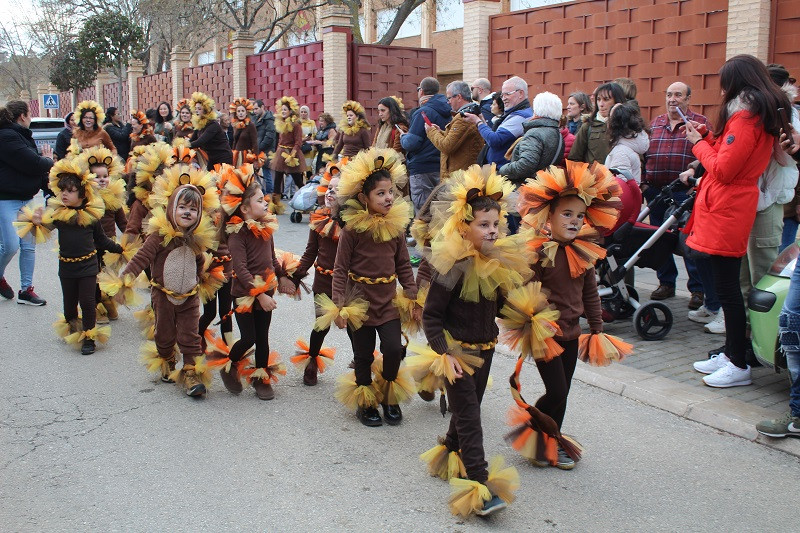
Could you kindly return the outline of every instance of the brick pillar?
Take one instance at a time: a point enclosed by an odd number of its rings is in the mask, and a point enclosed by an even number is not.
[[[144,75],[144,66],[142,61],[133,58],[129,63],[127,69],[127,81],[129,96],[129,110],[132,114],[135,111],[139,110],[138,85],[138,79]]]
[[[420,47],[425,48],[431,48],[431,38],[433,30],[435,27],[435,2],[430,0],[426,0],[421,9],[421,24]]]
[[[47,117],[47,112],[44,108],[44,96],[48,91],[48,87],[45,85],[38,85],[36,88],[38,103],[39,101],[39,117]]]
[[[770,34],[771,0],[729,0],[728,5],[728,14],[726,58],[739,54],[750,54],[765,62],[768,61]]]
[[[490,35],[489,16],[502,12],[500,0],[464,0],[463,57],[463,70],[462,79],[469,83],[480,77],[489,77],[489,47]]]
[[[170,58],[173,93],[172,96],[172,102],[173,108],[176,108],[179,100],[190,95],[185,94],[183,73],[184,69],[189,67],[190,63],[190,52],[180,47],[176,47],[171,50]]]
[[[103,91],[105,85],[114,81],[113,76],[109,72],[105,71],[100,71],[97,75],[95,82],[96,101],[104,108],[110,107],[111,102],[105,102]]]
[[[254,40],[248,31],[238,31],[234,33],[232,43],[232,51],[233,55],[231,71],[232,79],[232,88],[234,98],[247,96],[247,56],[252,54],[254,49]]]
[[[323,101],[325,111],[337,117],[341,104],[348,99],[349,91],[349,69],[348,65],[349,51],[349,44],[352,40],[350,11],[345,7],[337,4],[329,4],[322,9],[323,65],[325,79]]]

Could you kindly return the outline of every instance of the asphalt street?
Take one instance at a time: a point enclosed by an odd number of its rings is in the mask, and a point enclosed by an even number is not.
[[[513,358],[498,354],[492,368],[493,384],[482,403],[487,456],[502,455],[520,471],[521,485],[516,502],[491,519],[453,517],[447,509],[448,484],[429,476],[417,456],[432,446],[448,425],[435,403],[416,400],[404,408],[405,419],[400,427],[365,428],[333,398],[335,377],[346,372],[350,356],[345,333],[332,331],[328,343],[338,349],[337,360],[315,388],[302,385],[302,373],[292,368],[276,387],[276,400],[260,402],[249,388],[238,397],[227,393],[217,377],[207,397],[197,401],[146,373],[137,360],[141,336],[129,309],[122,310],[109,343],[88,357],[57,340],[50,326],[61,308],[53,240],[37,249],[36,291],[50,302],[41,309],[0,301],[0,531],[480,531],[789,531],[797,528],[795,507],[800,460],[783,453],[575,381],[563,430],[583,443],[586,455],[572,472],[531,467],[503,441],[505,413],[512,401],[505,381],[513,369]],[[287,363],[297,337],[307,338],[314,316],[311,297],[298,302],[280,296],[270,332],[271,344]],[[277,247],[301,253],[307,238],[306,224],[292,224],[284,214],[276,240]],[[531,400],[544,390],[534,366],[523,371],[523,394]],[[8,268],[7,279],[16,288],[19,277],[16,260]]]

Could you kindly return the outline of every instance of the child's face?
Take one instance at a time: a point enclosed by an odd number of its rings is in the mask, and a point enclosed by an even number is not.
[[[96,175],[95,183],[97,187],[102,189],[107,187],[109,183],[109,179],[108,170],[103,164],[99,166],[91,167],[90,171]]]
[[[468,223],[468,229],[465,238],[475,246],[479,251],[485,242],[493,242],[498,238],[499,228],[499,212],[494,208],[489,210],[484,210],[473,213],[474,219]]]
[[[366,196],[361,193],[362,199],[366,199],[366,206],[372,214],[386,215],[392,207],[394,200],[392,181],[389,179],[382,179],[377,182],[375,188],[369,192]]]
[[[176,221],[177,226],[184,230],[189,229],[197,222],[198,216],[198,208],[195,204],[182,201],[179,201],[176,208]]]
[[[583,225],[586,211],[586,205],[583,200],[576,196],[569,196],[559,200],[556,208],[550,213],[549,222],[552,236],[556,241],[563,242],[568,242],[576,238],[580,229]]]
[[[328,188],[325,194],[325,206],[332,209],[338,207],[338,203],[336,195],[336,190],[339,180],[339,176],[332,178],[329,183]]]
[[[72,187],[70,188],[66,188],[61,191],[60,199],[63,204],[68,207],[78,207],[82,204],[82,200],[79,195],[78,188]]]
[[[256,194],[249,199],[247,203],[242,206],[242,213],[247,220],[260,220],[267,214],[268,206],[263,193],[260,189]]]

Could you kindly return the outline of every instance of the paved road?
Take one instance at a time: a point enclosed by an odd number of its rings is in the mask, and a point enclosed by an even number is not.
[[[56,340],[49,327],[60,307],[52,243],[40,247],[36,279],[37,291],[51,300],[46,308],[31,308],[0,301],[0,447],[0,521],[3,531],[308,530],[472,531],[489,529],[507,531],[787,531],[796,527],[795,512],[784,502],[797,492],[800,459],[577,382],[574,386],[564,430],[576,436],[586,448],[585,459],[571,472],[530,467],[503,442],[505,412],[511,401],[504,379],[512,372],[513,359],[500,355],[493,366],[494,384],[483,403],[487,454],[502,454],[520,470],[522,486],[515,504],[490,521],[454,519],[447,510],[448,485],[427,475],[417,457],[445,430],[447,421],[438,414],[438,405],[415,401],[404,410],[406,418],[401,427],[364,428],[332,398],[335,377],[345,371],[349,357],[344,333],[332,332],[329,342],[341,351],[339,360],[314,389],[303,386],[300,372],[292,371],[276,386],[276,400],[262,403],[249,390],[238,397],[228,394],[217,379],[208,397],[198,401],[185,397],[175,386],[162,384],[149,377],[136,360],[140,338],[129,311],[124,310],[108,346],[85,358]],[[274,347],[288,359],[291,343],[310,329],[313,315],[309,299],[297,303],[281,297],[271,332]],[[282,217],[277,246],[298,251],[305,245],[305,228]],[[532,365],[523,374],[526,397],[533,398],[543,389]],[[10,267],[10,282],[18,283],[16,266]]]

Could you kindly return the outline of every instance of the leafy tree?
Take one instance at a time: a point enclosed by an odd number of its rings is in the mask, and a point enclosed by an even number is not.
[[[82,56],[81,48],[76,41],[68,41],[56,48],[51,59],[49,80],[61,91],[73,90],[73,108],[75,107],[78,90],[94,84],[96,73],[95,67]]]

